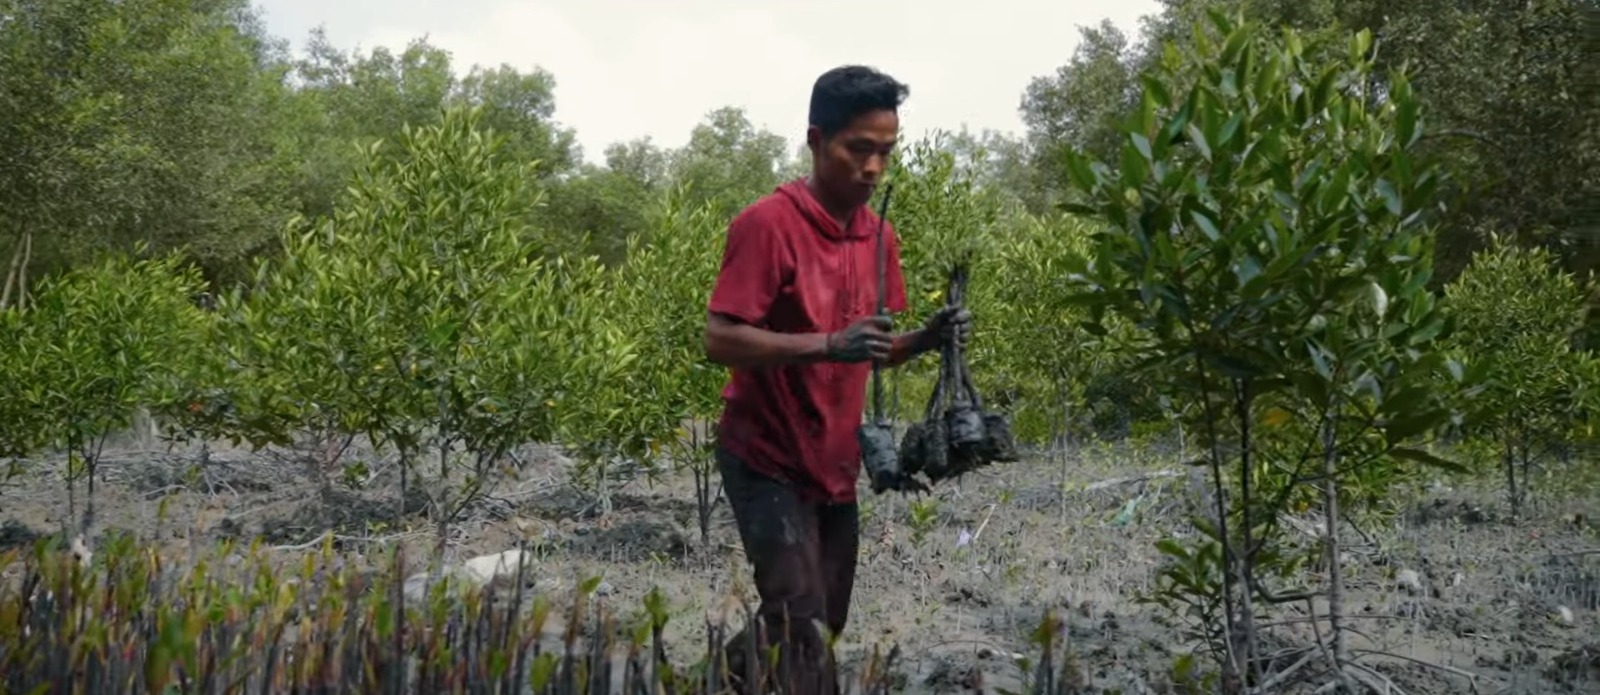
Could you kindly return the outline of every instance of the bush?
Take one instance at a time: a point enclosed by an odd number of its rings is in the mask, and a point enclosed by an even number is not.
[[[1492,234],[1490,247],[1476,255],[1458,278],[1444,289],[1445,302],[1459,328],[1446,343],[1452,355],[1489,375],[1483,389],[1475,394],[1469,405],[1475,415],[1463,433],[1493,441],[1508,487],[1508,498],[1513,516],[1521,509],[1530,468],[1554,445],[1576,436],[1596,403],[1596,365],[1600,360],[1592,352],[1578,349],[1591,290],[1557,265],[1557,259],[1547,249],[1519,247],[1502,237]]]
[[[1343,644],[1338,532],[1342,508],[1380,496],[1412,463],[1451,465],[1414,447],[1450,421],[1450,391],[1438,387],[1463,375],[1435,342],[1450,326],[1425,286],[1431,275],[1432,237],[1426,223],[1440,174],[1412,152],[1419,138],[1418,104],[1403,73],[1375,74],[1370,33],[1356,33],[1340,45],[1286,30],[1276,38],[1254,23],[1213,11],[1190,45],[1168,45],[1160,67],[1142,78],[1141,108],[1128,119],[1117,169],[1078,153],[1069,155],[1069,176],[1087,202],[1076,208],[1104,219],[1110,228],[1095,235],[1093,251],[1070,268],[1098,334],[1110,333],[1102,318],[1112,315],[1140,328],[1137,350],[1147,378],[1184,405],[1210,473],[1214,508],[1193,521],[1201,533],[1189,540],[1165,539],[1157,547],[1170,558],[1152,599],[1190,622],[1215,655],[1226,687],[1284,681],[1261,652],[1257,622],[1264,608],[1304,595],[1270,586],[1314,553],[1324,554],[1330,569],[1331,669],[1346,681],[1356,671]],[[1326,524],[1320,544],[1301,551],[1286,542],[1279,523],[1285,512],[1311,504],[1319,495]],[[1371,99],[1366,90],[1381,79],[1387,88],[1384,100]]]
[[[79,524],[86,535],[93,526],[95,473],[107,439],[130,428],[137,410],[144,404],[171,404],[181,398],[183,357],[201,350],[206,318],[191,299],[203,288],[198,272],[174,254],[155,258],[113,256],[44,281],[37,292],[34,303],[26,312],[6,311],[8,349],[0,379],[8,384],[6,411],[13,419],[0,425],[8,434],[4,445],[12,456],[25,456],[47,448],[66,452],[70,515],[76,514],[76,483],[88,482],[88,498]]]

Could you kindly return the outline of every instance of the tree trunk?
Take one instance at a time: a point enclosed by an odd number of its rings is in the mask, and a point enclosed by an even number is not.
[[[1343,629],[1343,588],[1339,532],[1340,512],[1338,500],[1337,467],[1338,459],[1335,423],[1331,410],[1324,418],[1322,437],[1324,449],[1323,476],[1322,487],[1326,528],[1324,540],[1328,559],[1329,581],[1328,585],[1329,619],[1332,640],[1331,651],[1335,676],[1344,690],[1353,694],[1359,692],[1353,678],[1343,669],[1348,661],[1348,646]]]
[[[9,266],[4,287],[0,291],[0,310],[13,306],[13,295],[15,295],[15,306],[20,310],[26,309],[27,301],[27,276],[26,269],[31,259],[31,232],[22,232],[18,238],[18,243]]]

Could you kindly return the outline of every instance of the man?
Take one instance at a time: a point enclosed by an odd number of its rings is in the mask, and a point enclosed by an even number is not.
[[[807,143],[813,158],[811,175],[785,184],[745,209],[730,223],[722,267],[709,301],[705,349],[710,360],[732,368],[718,433],[717,461],[761,599],[760,617],[769,641],[780,646],[780,677],[792,682],[791,693],[836,692],[836,676],[817,621],[837,635],[846,624],[858,550],[857,480],[862,466],[857,431],[862,422],[872,360],[895,367],[952,339],[964,345],[970,330],[970,313],[947,308],[935,313],[920,330],[893,334],[890,319],[876,314],[878,217],[867,205],[886,169],[899,133],[898,109],[909,92],[906,86],[870,68],[849,65],[825,72],[812,87]],[[906,310],[906,296],[896,234],[885,226],[887,307],[892,313]],[[728,644],[731,675],[742,677],[745,634]]]

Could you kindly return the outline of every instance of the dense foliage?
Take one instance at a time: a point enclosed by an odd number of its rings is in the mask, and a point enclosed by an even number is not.
[[[700,358],[701,307],[720,260],[723,224],[739,207],[799,170],[776,135],[753,128],[738,109],[716,109],[679,152],[636,141],[608,148],[605,167],[582,165],[570,131],[554,122],[553,76],[479,67],[458,78],[447,54],[419,40],[402,51],[345,55],[314,34],[305,58],[291,60],[237,0],[65,5],[9,0],[0,10],[9,107],[34,105],[3,120],[14,156],[0,172],[14,260],[6,287],[4,451],[17,457],[60,448],[92,469],[96,441],[148,408],[177,436],[281,444],[308,437],[327,444],[316,475],[355,483],[373,473],[342,469],[337,443],[362,434],[399,455],[401,476],[459,477],[460,489],[430,504],[442,519],[492,485],[496,463],[522,441],[561,441],[580,459],[579,481],[601,498],[616,479],[685,464],[706,476],[706,420],[715,417],[723,373]],[[1498,404],[1451,433],[1498,442],[1506,460],[1532,461],[1533,449],[1583,433],[1595,364],[1583,341],[1588,285],[1560,267],[1561,251],[1522,252],[1525,226],[1510,229],[1441,295],[1430,264],[1461,224],[1452,195],[1476,173],[1431,140],[1451,111],[1432,108],[1439,97],[1389,75],[1395,58],[1375,31],[1357,76],[1317,67],[1183,63],[1206,45],[1204,3],[1170,2],[1137,52],[1109,28],[1095,29],[1063,72],[1030,88],[1023,107],[1033,130],[1025,147],[996,135],[944,134],[905,145],[893,170],[911,304],[904,326],[936,308],[950,262],[971,263],[977,329],[971,358],[979,390],[1012,415],[1024,443],[1195,430],[1209,403],[1187,403],[1172,385],[1191,347],[1138,311],[1106,314],[1077,300],[1070,270],[1103,250],[1104,230],[1188,224],[1237,246],[1207,261],[1157,234],[1146,251],[1166,260],[1139,271],[1145,299],[1168,296],[1182,327],[1218,311],[1209,327],[1231,370],[1276,351],[1305,357],[1282,331],[1332,326],[1324,304],[1374,294],[1385,317],[1425,324],[1372,337],[1442,333],[1446,314],[1468,323],[1447,354],[1478,373],[1518,363],[1516,376],[1498,376],[1476,402]],[[1277,275],[1308,283],[1322,267],[1295,249],[1368,254],[1351,230],[1383,224],[1381,214],[1424,229],[1415,244],[1387,238],[1360,271],[1398,276],[1330,276],[1322,298],[1280,302]],[[894,376],[896,416],[912,420],[932,385],[932,359]],[[1323,21],[1307,38],[1348,36],[1325,8],[1290,17],[1271,3],[1242,3],[1246,14],[1293,26]],[[1293,124],[1280,133],[1245,89],[1301,89],[1265,113]],[[1406,103],[1378,135],[1363,135],[1349,118]],[[206,115],[181,129],[148,114],[138,101]],[[1214,82],[1214,115],[1178,96]],[[1132,188],[1150,199],[1126,210],[1103,207]],[[1228,269],[1208,285],[1192,283],[1200,261]],[[1544,2],[1527,22],[1575,10]],[[1247,318],[1267,332],[1255,337],[1229,332]],[[1269,254],[1252,246],[1263,229],[1274,235]],[[1220,295],[1184,298],[1171,282]],[[1381,157],[1397,146],[1413,154],[1396,165]],[[1365,197],[1334,210],[1342,191]],[[1040,206],[1066,200],[1069,213]]]

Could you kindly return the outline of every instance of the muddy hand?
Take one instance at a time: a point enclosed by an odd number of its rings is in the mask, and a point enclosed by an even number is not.
[[[925,325],[925,330],[939,336],[942,344],[952,344],[959,348],[965,348],[970,338],[972,315],[970,311],[963,307],[955,306],[945,306],[932,315]]]
[[[891,334],[892,322],[889,317],[881,315],[869,315],[858,320],[843,330],[830,334],[827,338],[827,360],[839,362],[861,362],[869,360],[883,361],[889,357],[893,342]]]

